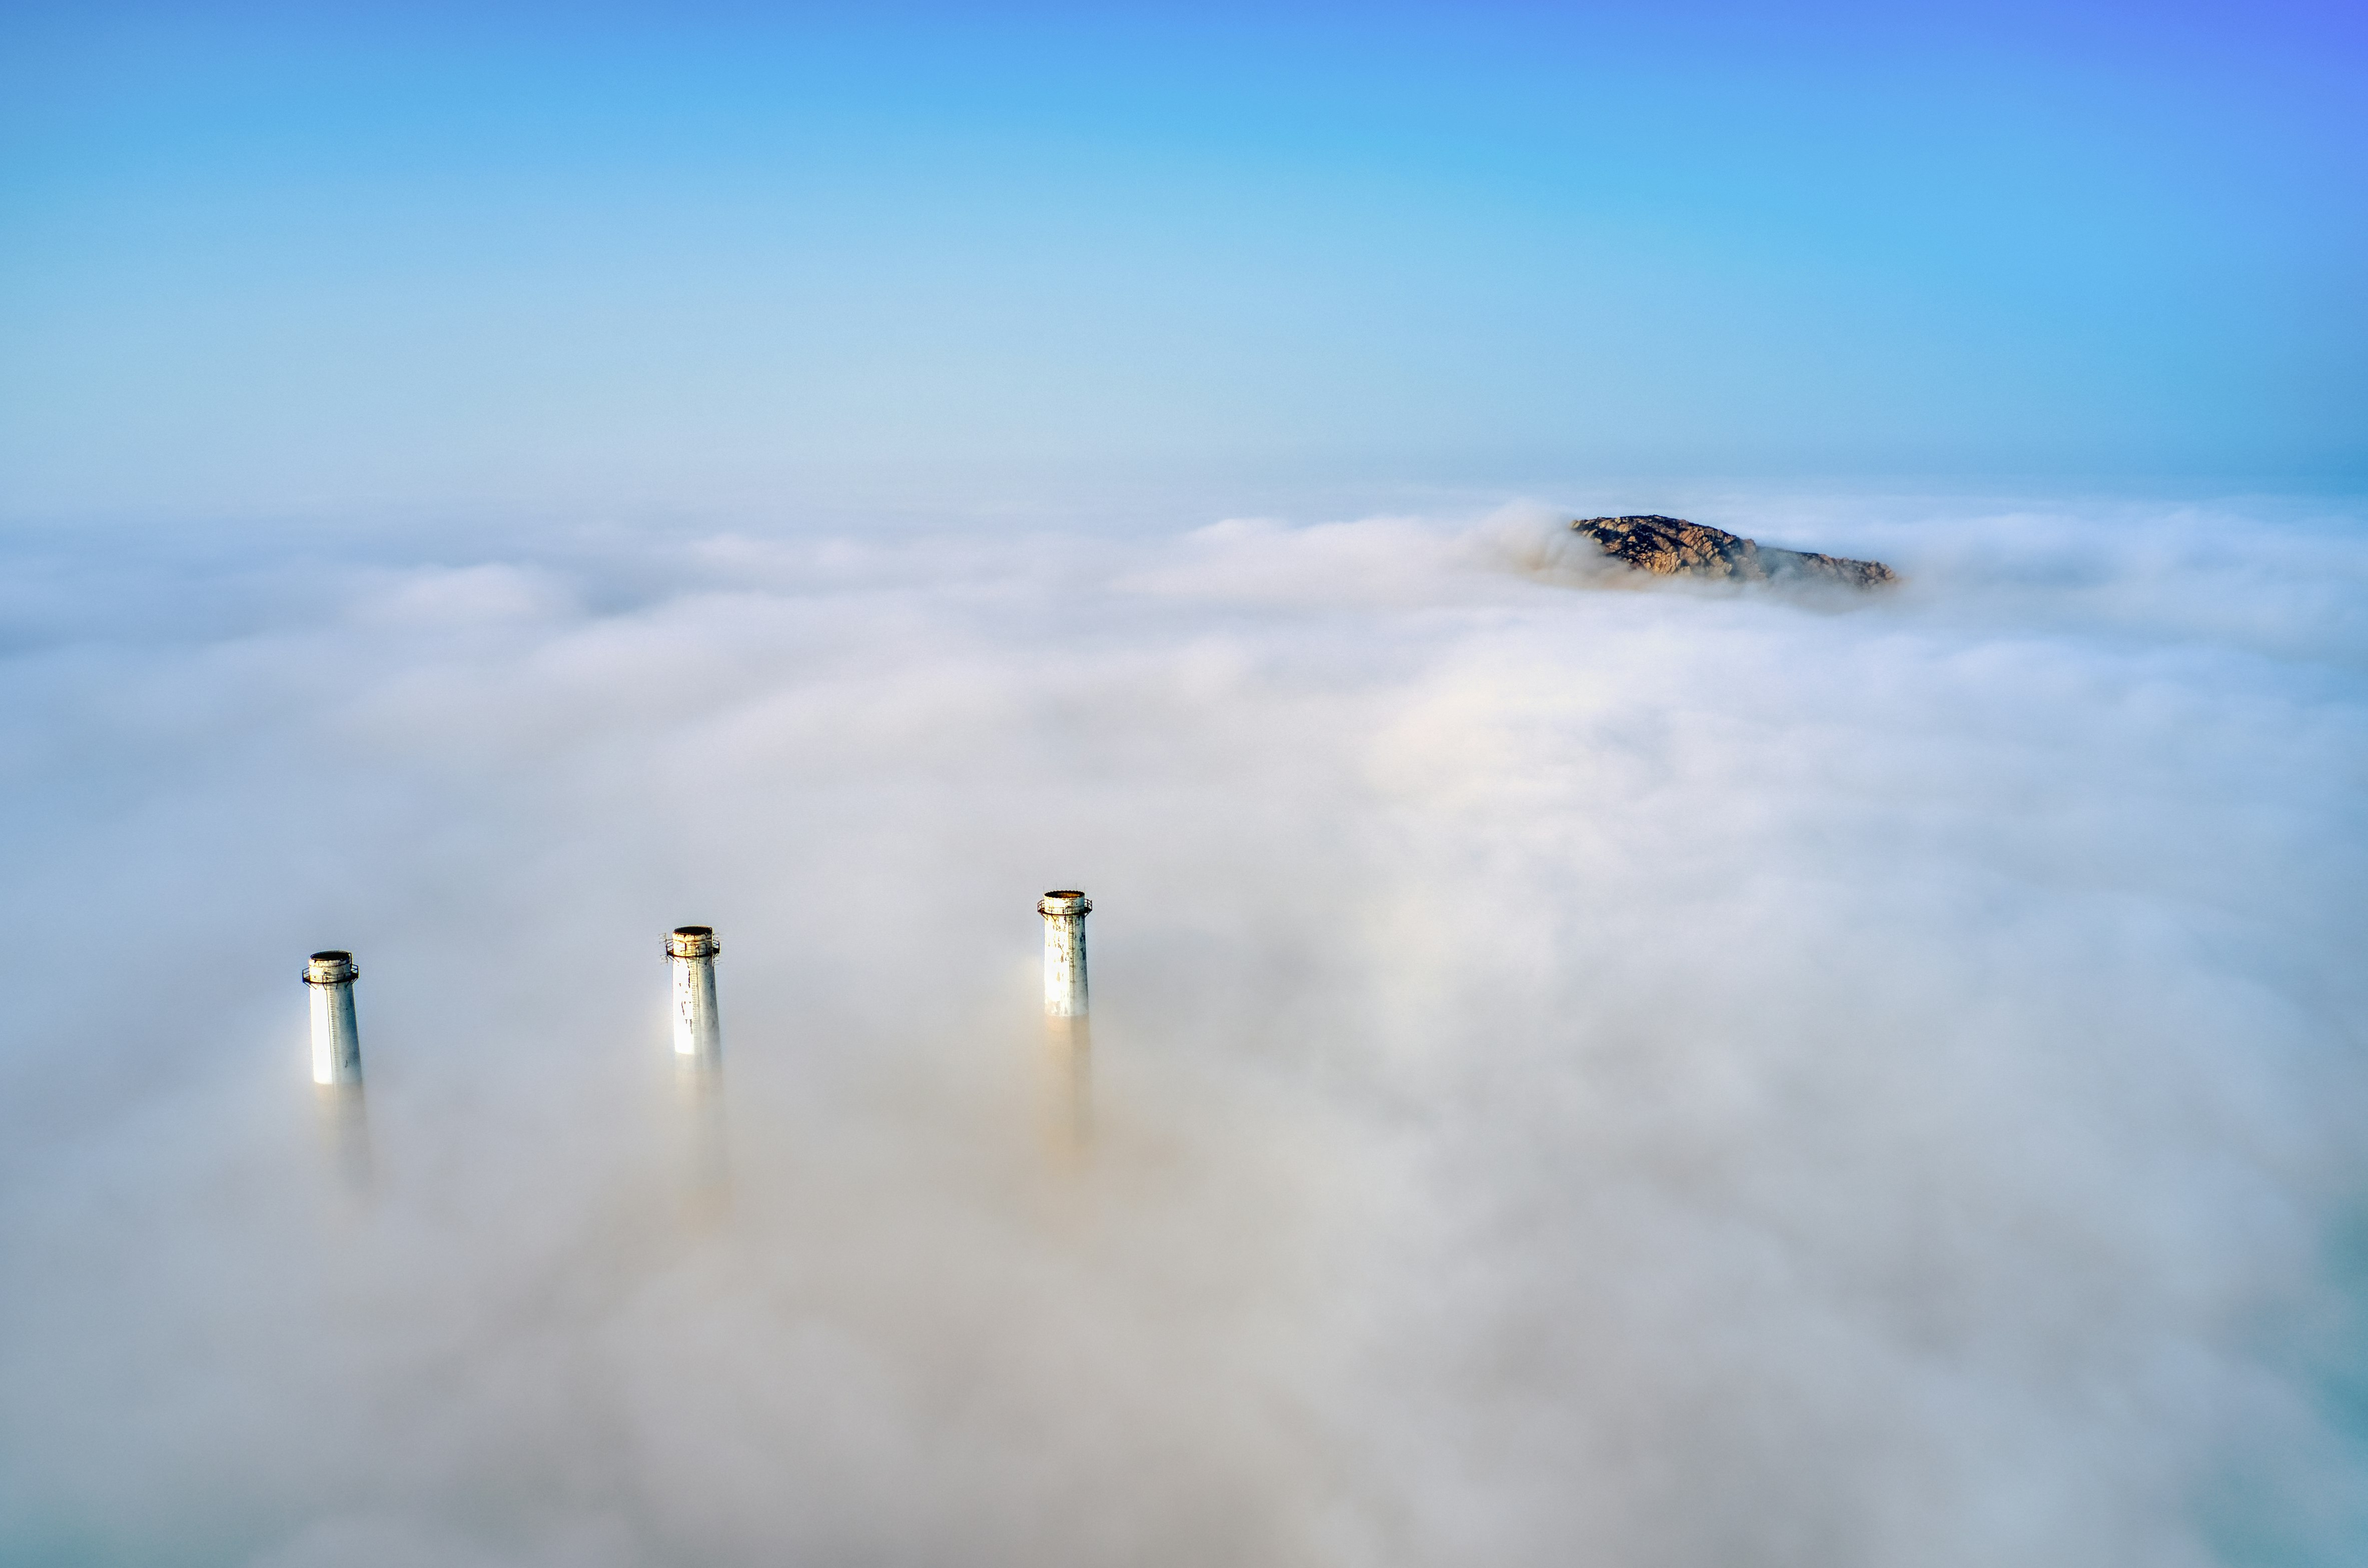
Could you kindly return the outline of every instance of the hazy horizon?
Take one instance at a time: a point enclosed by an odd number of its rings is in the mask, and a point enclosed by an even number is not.
[[[1504,497],[1577,478],[1702,475],[2186,483],[2192,494],[2368,483],[2368,203],[2359,20],[2334,6],[1869,8],[1425,6],[1349,9],[837,7],[341,7],[334,18],[271,6],[135,5],[14,9],[0,49],[0,517],[438,506],[691,507],[726,516],[791,499],[951,493],[935,475],[984,475],[985,504],[1115,481],[1217,487],[1220,516],[1272,489],[1453,486]]]

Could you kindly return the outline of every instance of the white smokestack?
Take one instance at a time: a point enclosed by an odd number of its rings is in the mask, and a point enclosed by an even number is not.
[[[730,1184],[722,1085],[721,1041],[713,960],[720,949],[709,926],[688,926],[672,930],[665,944],[672,972],[674,1053],[677,1092],[685,1119],[687,1198],[686,1219],[698,1229],[719,1221],[728,1207]]]
[[[1073,1153],[1083,1151],[1090,1138],[1091,1114],[1089,1001],[1085,921],[1093,905],[1081,891],[1059,890],[1045,892],[1036,907],[1044,919],[1044,977],[1048,1060],[1052,1096],[1048,1115],[1054,1142]]]
[[[1068,890],[1047,892],[1036,906],[1044,919],[1044,964],[1045,1006],[1048,1019],[1086,1019],[1089,1011],[1085,924],[1093,903],[1082,892]]]
[[[688,926],[672,930],[666,942],[673,973],[675,1051],[683,1063],[709,1069],[720,1065],[721,1041],[712,958],[720,951],[711,926]]]
[[[311,954],[302,977],[309,989],[313,1071],[322,1130],[333,1160],[349,1190],[365,1195],[371,1185],[371,1159],[363,1096],[361,1060],[352,985],[359,973],[349,951],[331,950]]]
[[[359,973],[349,951],[329,950],[312,954],[302,976],[310,990],[313,1074],[315,1084],[324,1087],[359,1085],[363,1079],[352,984]]]

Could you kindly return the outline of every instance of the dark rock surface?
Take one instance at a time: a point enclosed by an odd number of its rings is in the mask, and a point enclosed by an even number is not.
[[[1608,555],[1646,574],[1755,581],[1808,580],[1833,582],[1859,589],[1895,584],[1898,574],[1883,563],[1769,547],[1714,528],[1656,514],[1576,519],[1572,530],[1594,540]]]

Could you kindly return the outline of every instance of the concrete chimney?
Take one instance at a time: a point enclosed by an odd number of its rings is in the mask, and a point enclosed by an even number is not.
[[[302,975],[309,991],[313,1072],[321,1126],[332,1159],[350,1192],[366,1198],[372,1182],[372,1163],[363,1096],[362,1073],[353,990],[359,972],[350,951],[332,950],[312,953]]]
[[[332,950],[311,954],[302,977],[310,989],[311,1031],[313,1081],[324,1087],[360,1085],[362,1075],[353,989],[359,971],[350,951]]]
[[[686,1186],[684,1219],[695,1230],[706,1230],[721,1221],[730,1204],[730,1178],[722,1081],[721,1041],[713,960],[720,949],[710,926],[687,926],[669,932],[665,945],[672,973],[675,1083],[681,1113]]]
[[[1085,1019],[1089,1013],[1085,920],[1093,904],[1081,891],[1048,891],[1036,906],[1044,919],[1044,965],[1045,1007],[1048,1019]]]
[[[1044,977],[1046,1035],[1052,1096],[1049,1111],[1054,1141],[1075,1154],[1089,1142],[1091,1125],[1091,1049],[1085,920],[1093,904],[1081,891],[1058,890],[1046,892],[1036,906],[1044,922]]]
[[[671,931],[665,945],[673,973],[674,1017],[674,1049],[683,1065],[711,1068],[721,1065],[721,1043],[713,962],[720,949],[711,926],[687,926]]]

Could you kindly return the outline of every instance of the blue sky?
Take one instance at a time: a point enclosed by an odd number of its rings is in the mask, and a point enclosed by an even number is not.
[[[0,515],[23,517],[473,506],[731,508],[822,493],[1008,490],[1096,481],[1520,487],[1599,473],[2353,487],[2368,471],[2368,122],[2362,27],[2336,10],[1996,8],[1903,17],[1868,8],[1401,6],[1096,12],[1052,7],[686,8],[665,19],[626,7],[345,8],[334,24],[274,7],[24,7],[0,27]]]

